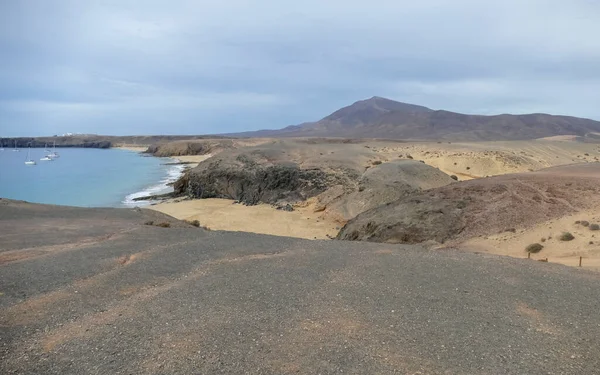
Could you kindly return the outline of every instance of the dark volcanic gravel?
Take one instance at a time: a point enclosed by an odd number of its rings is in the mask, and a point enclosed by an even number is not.
[[[232,232],[211,232],[185,225],[162,228],[142,224],[150,217],[165,219],[147,211],[52,208],[0,200],[0,211],[0,374],[334,374],[599,374],[600,364],[600,275],[558,265],[455,251],[430,251],[420,247],[337,241],[314,241]],[[18,247],[20,241],[29,241],[35,226],[46,243]]]

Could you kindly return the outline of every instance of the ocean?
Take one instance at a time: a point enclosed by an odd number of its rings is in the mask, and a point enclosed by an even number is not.
[[[38,165],[30,166],[24,164],[27,154],[27,149],[22,149],[17,153],[6,147],[0,154],[0,197],[41,203],[87,207],[130,207],[147,205],[149,202],[134,202],[132,198],[169,192],[173,190],[168,184],[175,181],[183,171],[183,165],[164,165],[175,161],[175,159],[146,156],[129,150],[115,149],[57,148],[60,157],[52,161],[40,161],[45,154],[43,149],[31,149],[31,157]]]

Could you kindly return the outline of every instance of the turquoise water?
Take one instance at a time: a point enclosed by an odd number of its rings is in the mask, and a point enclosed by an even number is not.
[[[15,153],[9,147],[0,152],[0,197],[43,203],[89,207],[107,207],[140,206],[148,203],[131,201],[133,197],[165,193],[173,190],[166,184],[172,182],[181,174],[182,166],[163,165],[173,159],[143,156],[135,152],[116,149],[61,148],[56,150],[61,156],[53,161],[39,161],[44,155],[44,149],[31,149],[31,157],[38,165],[30,166],[24,164],[27,154],[27,148]]]

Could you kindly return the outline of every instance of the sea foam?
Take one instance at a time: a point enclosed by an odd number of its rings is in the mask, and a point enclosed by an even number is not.
[[[167,175],[157,183],[149,186],[140,191],[127,195],[123,201],[122,200],[123,205],[130,207],[139,206],[146,206],[154,202],[150,200],[136,201],[134,199],[148,196],[168,193],[173,191],[171,184],[179,179],[183,173],[185,166],[183,165],[174,165],[167,170]]]

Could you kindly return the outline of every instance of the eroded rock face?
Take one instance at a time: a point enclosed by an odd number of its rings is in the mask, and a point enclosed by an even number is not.
[[[319,169],[302,169],[293,163],[270,165],[261,165],[241,154],[234,162],[221,159],[206,163],[189,172],[174,185],[177,194],[184,194],[193,198],[223,198],[236,200],[246,204],[253,205],[261,202],[266,203],[297,202],[319,194],[326,190],[331,177]]]

